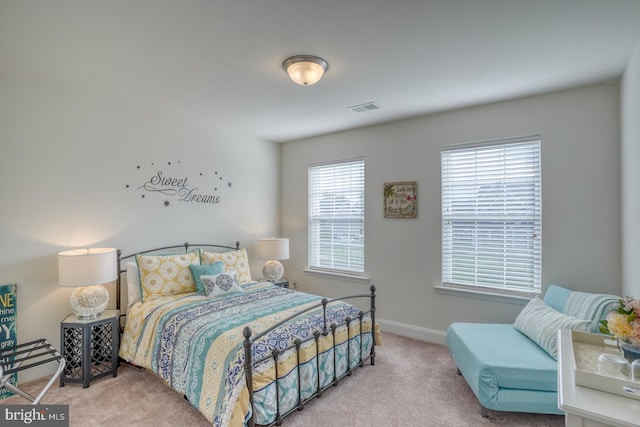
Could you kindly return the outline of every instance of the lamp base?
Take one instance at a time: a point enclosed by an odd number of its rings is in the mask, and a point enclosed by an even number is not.
[[[84,320],[89,320],[95,318],[106,309],[109,299],[109,292],[103,285],[94,285],[92,286],[82,287],[76,288],[71,295],[69,300],[71,309],[78,318]]]
[[[262,270],[263,278],[269,281],[276,281],[282,278],[284,273],[284,269],[282,264],[276,260],[268,260],[264,265]]]

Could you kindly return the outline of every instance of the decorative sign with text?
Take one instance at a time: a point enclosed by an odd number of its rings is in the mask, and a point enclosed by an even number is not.
[[[384,184],[384,217],[391,218],[416,218],[417,214],[417,185],[415,181],[413,182],[397,182]]]
[[[178,202],[200,205],[217,205],[222,201],[222,188],[232,188],[232,183],[224,180],[218,171],[201,171],[193,173],[182,173],[181,161],[176,163],[169,162],[161,166],[151,163],[149,167],[137,166],[138,170],[144,173],[144,182],[134,186],[127,184],[126,188],[134,188],[139,191],[142,199],[153,198],[160,199],[163,207],[169,207]]]
[[[15,346],[17,343],[16,329],[17,311],[16,294],[17,284],[0,285],[0,350],[5,350]],[[5,387],[0,387],[0,400],[13,395],[14,392]],[[16,387],[17,384],[17,374],[13,373],[9,383]]]

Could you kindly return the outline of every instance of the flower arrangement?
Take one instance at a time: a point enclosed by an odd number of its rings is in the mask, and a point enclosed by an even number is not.
[[[640,300],[628,297],[619,300],[618,308],[612,311],[606,316],[606,320],[601,320],[599,328],[600,332],[612,335],[619,340],[630,343],[640,347]]]

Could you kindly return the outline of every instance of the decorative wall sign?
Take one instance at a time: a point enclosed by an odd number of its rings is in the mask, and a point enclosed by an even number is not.
[[[169,208],[175,202],[183,202],[201,205],[218,205],[221,201],[221,192],[224,187],[231,188],[232,182],[224,182],[223,178],[218,171],[201,171],[194,174],[186,174],[180,171],[181,160],[176,162],[168,162],[163,168],[151,162],[150,167],[144,168],[140,165],[136,166],[138,170],[143,172],[145,181],[138,185],[134,186],[126,184],[127,189],[134,188],[141,193],[140,198],[145,199],[149,196],[160,196],[162,206]]]
[[[391,218],[415,218],[417,214],[417,185],[415,181],[412,182],[406,182],[384,183],[384,217]]]
[[[17,341],[16,331],[17,305],[16,296],[17,284],[0,285],[0,350],[4,350],[16,345]],[[0,387],[0,400],[12,396],[14,392],[5,387]],[[15,386],[17,385],[17,373],[13,373],[9,383]]]

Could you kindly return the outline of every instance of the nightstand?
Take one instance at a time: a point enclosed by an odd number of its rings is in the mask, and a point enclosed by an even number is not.
[[[96,318],[88,320],[80,319],[74,314],[69,315],[60,324],[61,352],[67,363],[60,377],[60,384],[61,388],[66,383],[82,383],[84,389],[89,387],[90,381],[109,375],[117,377],[119,340],[119,322],[120,314],[119,310],[106,310]]]
[[[276,280],[265,280],[273,284],[284,288],[289,288],[289,283],[288,279],[283,277],[283,278]]]

